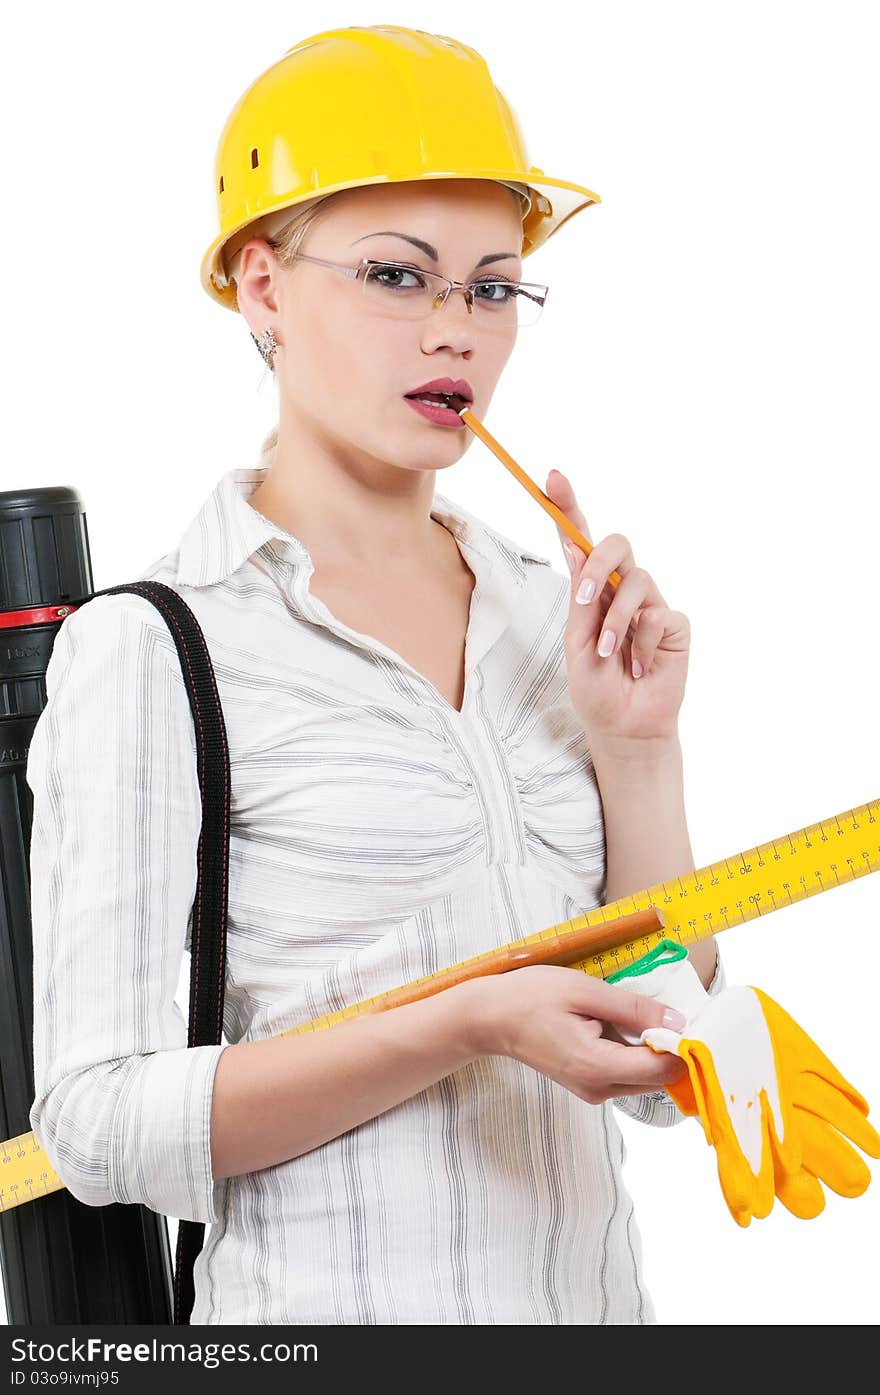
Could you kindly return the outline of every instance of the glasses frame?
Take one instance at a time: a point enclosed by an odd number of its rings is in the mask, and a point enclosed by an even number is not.
[[[432,302],[432,310],[444,306],[455,289],[463,293],[469,314],[473,314],[473,287],[484,284],[510,284],[524,291],[528,297],[539,304],[539,317],[550,287],[541,283],[526,283],[488,276],[465,283],[458,282],[438,272],[428,271],[423,268],[387,259],[364,258],[354,267],[296,252],[290,260],[301,260],[335,270],[356,280],[366,281],[366,274],[369,266],[389,266],[431,277],[446,283],[446,289],[439,292]],[[528,323],[524,325],[517,324],[519,329],[531,327]],[[539,295],[530,295],[531,291],[543,293]]]

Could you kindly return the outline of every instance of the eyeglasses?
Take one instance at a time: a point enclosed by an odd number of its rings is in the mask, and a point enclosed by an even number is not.
[[[480,327],[503,331],[531,325],[539,318],[549,289],[546,285],[516,282],[505,277],[490,275],[468,283],[457,282],[445,276],[406,264],[365,258],[353,267],[297,253],[293,258],[336,270],[360,282],[366,303],[371,311],[396,319],[419,319],[445,303],[454,290],[461,290],[470,315],[477,306]]]

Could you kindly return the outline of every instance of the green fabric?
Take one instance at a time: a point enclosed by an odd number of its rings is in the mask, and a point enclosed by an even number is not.
[[[613,983],[623,978],[632,977],[643,975],[654,969],[658,964],[674,962],[687,956],[687,952],[684,946],[670,939],[663,939],[651,950],[628,966],[605,978],[606,983]]]

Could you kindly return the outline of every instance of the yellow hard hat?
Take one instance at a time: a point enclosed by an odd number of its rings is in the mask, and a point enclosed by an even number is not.
[[[236,281],[229,279],[229,260],[267,216],[340,190],[373,184],[432,179],[487,179],[525,188],[531,198],[523,220],[523,259],[577,212],[601,200],[598,194],[579,184],[545,176],[543,170],[529,164],[517,117],[493,81],[484,58],[471,47],[450,37],[394,25],[354,26],[327,30],[300,41],[255,80],[231,111],[220,139],[214,165],[220,231],[201,260],[200,279],[210,297],[237,311]]]

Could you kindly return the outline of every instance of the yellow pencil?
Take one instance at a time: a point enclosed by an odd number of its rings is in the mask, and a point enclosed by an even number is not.
[[[588,557],[593,549],[592,544],[491,434],[469,408],[465,407],[458,410],[461,418],[474,434],[478,436],[577,546]],[[612,571],[607,578],[609,584],[616,588],[622,579],[618,571]]]

